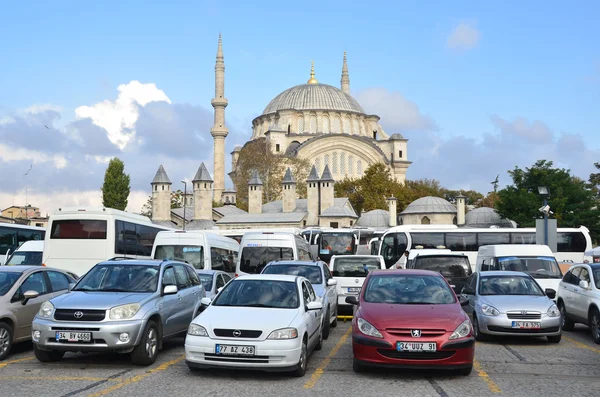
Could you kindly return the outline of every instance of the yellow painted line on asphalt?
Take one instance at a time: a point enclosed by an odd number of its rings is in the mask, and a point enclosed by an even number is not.
[[[29,380],[62,381],[115,381],[115,379],[106,378],[100,377],[91,377],[69,376],[0,376],[0,380],[8,380],[6,381],[14,380],[25,381]]]
[[[562,338],[572,343],[581,348],[595,352],[600,354],[600,349],[595,348],[571,338],[566,336],[563,334]]]
[[[338,353],[340,349],[346,342],[352,331],[351,326],[346,332],[340,339],[336,345],[325,359],[323,359],[319,367],[315,370],[310,379],[304,384],[304,388],[310,389],[314,387],[320,378],[323,374],[325,369],[330,363],[333,357]]]
[[[478,373],[479,377],[486,383],[489,389],[492,393],[501,393],[501,389],[500,388],[489,376],[483,369],[480,363],[476,360],[474,360],[473,363],[474,368]]]
[[[22,362],[34,359],[33,355],[32,357],[27,357],[19,359],[8,361],[0,362],[0,368],[3,368],[11,364]]]
[[[185,358],[185,354],[177,358],[166,362],[157,367],[142,374],[129,378],[119,381],[119,383],[105,389],[99,391],[88,396],[89,397],[99,397],[104,396],[114,391],[124,387],[131,384],[136,383],[155,373],[165,371],[170,367],[184,360]]]

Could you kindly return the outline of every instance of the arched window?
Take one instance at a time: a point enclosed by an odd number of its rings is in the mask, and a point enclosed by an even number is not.
[[[431,221],[429,217],[425,216],[421,218],[421,224],[425,224],[427,225],[431,224]]]
[[[349,175],[353,175],[354,173],[354,160],[352,155],[350,155],[348,159],[348,173]]]
[[[351,132],[350,121],[348,117],[344,117],[343,122],[343,133],[347,134],[351,134]]]
[[[363,172],[362,166],[362,162],[363,161],[359,160],[357,162],[357,174],[360,176],[362,176]]]
[[[315,159],[315,163],[314,164],[317,171],[320,176],[321,172],[321,163],[320,158],[316,158],[318,159]]]
[[[339,116],[335,116],[333,120],[333,124],[332,127],[331,132],[335,134],[339,134],[340,132],[340,128],[341,120]]]
[[[345,152],[342,152],[340,155],[340,174],[343,176],[345,176],[346,172],[346,159]]]
[[[337,173],[338,175],[338,153],[336,152],[334,152],[332,158],[332,173],[336,175]]]
[[[355,119],[353,119],[353,131],[352,131],[354,135],[358,135],[360,134],[358,121],[355,117]]]
[[[317,130],[317,118],[315,115],[311,115],[310,120],[309,130],[311,134],[315,134]]]
[[[325,154],[324,159],[324,167],[330,165],[330,159],[329,154]]]
[[[330,120],[328,116],[324,116],[323,121],[322,119],[323,125],[323,133],[325,134],[329,134],[330,132]]]
[[[302,133],[304,132],[304,120],[303,116],[300,116],[298,119],[298,129],[297,133],[301,134]]]

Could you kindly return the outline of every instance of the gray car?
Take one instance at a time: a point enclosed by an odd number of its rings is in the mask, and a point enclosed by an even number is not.
[[[132,362],[137,365],[149,365],[154,362],[165,338],[185,334],[192,319],[198,314],[204,290],[193,267],[188,264],[169,260],[112,260],[97,264],[79,280],[69,293],[44,303],[33,321],[32,334],[35,355],[38,360],[44,362],[61,360],[65,352],[108,352],[131,353]]]
[[[0,360],[5,359],[9,354],[13,343],[31,340],[31,328],[32,322],[42,303],[49,299],[59,296],[67,292],[70,284],[76,281],[64,271],[40,266],[1,266],[0,271]]]
[[[205,296],[211,299],[215,297],[218,292],[220,288],[224,287],[232,278],[229,274],[223,271],[217,270],[195,270],[204,288],[205,292]]]
[[[545,336],[551,343],[559,343],[561,339],[561,317],[560,312],[552,300],[557,293],[552,289],[542,290],[538,283],[527,273],[510,271],[487,271],[473,273],[467,280],[461,294],[469,300],[469,305],[464,307],[465,312],[471,317],[476,340],[486,340],[491,335],[529,336]]]

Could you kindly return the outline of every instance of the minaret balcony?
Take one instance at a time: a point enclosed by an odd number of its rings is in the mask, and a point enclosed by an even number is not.
[[[211,105],[214,107],[226,107],[228,104],[228,100],[225,98],[213,98],[211,101]]]

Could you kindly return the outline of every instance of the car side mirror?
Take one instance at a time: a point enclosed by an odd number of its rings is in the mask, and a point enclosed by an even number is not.
[[[36,291],[31,290],[27,290],[23,295],[22,305],[26,305],[29,300],[37,298],[40,294]]]
[[[320,310],[324,307],[323,306],[322,302],[318,301],[310,301],[306,306],[306,310],[309,311]]]
[[[345,298],[345,302],[352,305],[358,305],[358,300],[356,296],[348,296]]]
[[[546,296],[550,298],[550,299],[554,299],[556,296],[556,292],[554,289],[548,288],[544,290],[546,291],[545,292]],[[583,281],[581,281],[580,284],[582,283],[586,283],[587,285],[587,282]],[[583,286],[582,288],[584,288]]]
[[[210,297],[205,297],[201,299],[201,305],[205,306],[209,306],[211,304],[212,300]]]
[[[584,289],[589,289],[589,283],[587,281],[583,280],[582,279],[579,283],[579,286]]]
[[[468,306],[469,304],[469,299],[465,297],[461,297],[463,296],[459,297],[459,301],[461,306]]]
[[[337,280],[333,279],[329,279],[327,282],[327,286],[333,286],[337,285]]]
[[[168,286],[164,286],[163,293],[163,295],[170,295],[175,294],[179,291],[178,290],[177,286],[173,285],[166,285]]]

